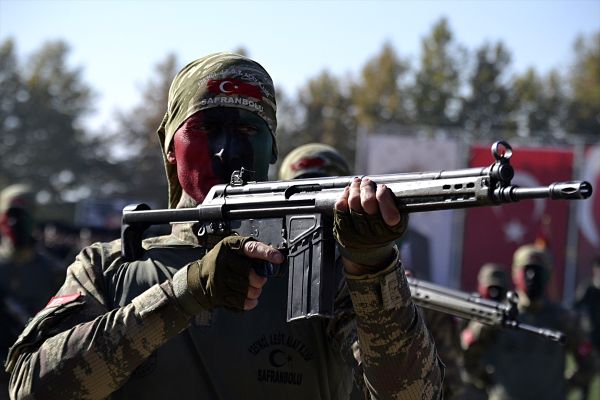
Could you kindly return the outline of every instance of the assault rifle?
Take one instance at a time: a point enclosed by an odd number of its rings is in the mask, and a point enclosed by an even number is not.
[[[202,204],[194,208],[152,210],[144,204],[126,206],[123,212],[121,237],[123,258],[130,260],[138,259],[144,252],[142,245],[143,233],[150,225],[194,222],[200,226],[198,235],[214,235],[223,236],[233,234],[251,236],[280,250],[287,256],[283,265],[266,265],[259,273],[268,276],[282,276],[288,272],[287,320],[317,316],[331,316],[335,289],[335,241],[333,235],[333,208],[342,191],[352,180],[354,176],[299,179],[286,181],[253,182],[253,172],[243,169],[234,173],[229,184],[216,185],[210,190]],[[398,209],[406,213],[498,205],[526,199],[546,198],[553,199],[585,199],[591,196],[592,188],[588,182],[578,181],[554,183],[546,187],[523,188],[510,184],[515,172],[509,162],[513,150],[508,143],[500,141],[493,144],[491,149],[495,162],[488,167],[442,171],[373,175],[367,176],[374,182],[387,185],[394,195]]]
[[[508,291],[505,302],[500,302],[483,298],[478,295],[451,289],[428,282],[407,277],[413,301],[416,305],[455,316],[463,319],[474,320],[487,325],[498,328],[507,328],[519,330],[538,335],[544,338],[563,343],[567,340],[563,332],[545,328],[541,328],[522,323],[518,319],[518,297],[516,293]]]

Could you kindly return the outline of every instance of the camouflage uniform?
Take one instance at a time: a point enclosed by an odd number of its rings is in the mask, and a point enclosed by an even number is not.
[[[443,384],[444,399],[449,400],[459,398],[463,390],[463,357],[460,342],[459,322],[451,315],[441,312],[425,308],[421,308],[425,321],[426,325],[432,336],[440,358],[445,366],[445,374]]]
[[[354,356],[364,363],[367,380],[383,398],[419,399],[436,397],[439,376],[432,376],[437,359],[427,332],[412,303],[402,268],[394,264],[381,274],[363,279],[347,279],[348,288],[342,288],[337,296],[335,318],[331,320],[314,319],[285,323],[287,280],[273,278],[264,289],[259,306],[253,311],[242,313],[219,309],[203,312],[191,321],[180,309],[174,294],[171,278],[179,268],[201,257],[204,250],[191,230],[178,225],[171,236],[145,241],[147,250],[143,259],[128,263],[120,257],[120,241],[87,247],[69,268],[66,281],[53,301],[32,320],[11,351],[8,367],[12,372],[11,387],[13,398],[20,398],[33,391],[40,398],[159,398],[257,398],[340,399],[347,398],[352,380],[351,370],[358,362],[352,357],[353,345],[360,337],[360,350]]]
[[[525,324],[563,331],[566,335],[567,341],[564,345],[519,331],[505,330],[499,331],[486,327],[471,330],[468,336],[463,335],[464,343],[467,353],[484,354],[488,364],[487,371],[489,378],[489,398],[494,400],[515,399],[566,399],[569,382],[579,386],[589,380],[590,347],[583,334],[573,313],[543,298],[531,302],[525,294],[519,292],[519,320]],[[521,269],[528,265],[540,265],[549,273],[550,264],[547,252],[526,244],[515,252],[513,263],[513,280]],[[565,377],[566,356],[569,352],[577,363],[578,369],[574,376],[567,381]]]
[[[145,253],[139,260],[127,262],[120,255],[120,240],[86,247],[69,268],[64,285],[48,306],[31,321],[11,350],[7,366],[11,374],[11,393],[14,398],[110,398],[329,399],[346,399],[349,393],[353,377],[352,368],[376,398],[415,399],[439,398],[442,370],[427,330],[413,304],[404,274],[397,257],[386,269],[374,274],[359,276],[343,275],[339,265],[340,287],[336,298],[335,317],[331,320],[311,319],[285,323],[287,282],[283,279],[271,279],[263,289],[259,305],[250,312],[236,312],[224,308],[204,309],[192,318],[187,312],[186,272],[219,238],[196,237],[197,226],[176,224],[171,235],[144,240]],[[246,108],[260,115],[275,133],[274,93],[262,67],[248,59],[231,54],[217,54],[193,62],[182,70],[170,88],[168,112],[158,132],[165,153],[179,124],[196,111],[215,106]],[[181,206],[182,192],[174,165],[165,163],[168,175],[170,207]],[[230,95],[234,88],[247,94],[262,90],[262,100],[249,100],[247,95]],[[210,87],[211,79],[219,81],[219,85]]]

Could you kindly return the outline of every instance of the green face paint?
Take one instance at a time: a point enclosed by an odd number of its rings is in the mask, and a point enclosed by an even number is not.
[[[257,181],[266,181],[268,178],[268,173],[270,161],[272,157],[273,137],[266,123],[257,115],[244,110],[238,110],[241,120],[246,122],[257,129],[254,133],[249,135],[249,140],[252,146],[253,154],[253,168],[256,174],[255,177]]]

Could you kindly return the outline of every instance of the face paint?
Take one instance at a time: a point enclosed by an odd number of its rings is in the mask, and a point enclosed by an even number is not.
[[[535,300],[541,298],[544,294],[546,282],[546,273],[544,267],[537,265],[527,265],[518,271],[515,281],[515,286],[531,300]]]
[[[212,186],[230,181],[231,174],[242,167],[255,171],[255,180],[266,180],[268,175],[268,167],[272,149],[272,136],[266,124],[260,117],[253,113],[242,109],[220,107],[201,111],[188,118],[175,134],[173,140],[174,152],[178,178],[183,190],[198,202],[202,202]]]
[[[485,286],[479,289],[479,292],[484,299],[488,299],[496,301],[503,301],[506,296],[506,290],[501,286],[491,285],[489,286]]]
[[[17,249],[25,247],[33,243],[33,220],[30,214],[26,211],[20,208],[9,208],[0,218],[0,233],[11,241],[13,245]]]

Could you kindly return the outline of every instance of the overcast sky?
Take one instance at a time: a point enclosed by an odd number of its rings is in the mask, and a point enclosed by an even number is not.
[[[600,0],[550,0],[374,1],[255,1],[69,0],[0,0],[0,42],[12,36],[20,56],[27,56],[48,40],[63,39],[71,46],[70,64],[83,67],[83,78],[98,94],[98,112],[89,120],[90,126],[97,128],[106,123],[115,108],[128,109],[139,102],[139,88],[152,74],[154,66],[172,51],[184,63],[214,51],[233,50],[243,47],[270,72],[276,84],[290,94],[295,94],[298,88],[326,69],[339,77],[355,76],[368,60],[380,51],[384,41],[390,42],[399,55],[417,63],[421,40],[442,17],[446,16],[457,41],[472,50],[486,42],[503,41],[513,55],[512,70],[518,72],[531,66],[543,73],[553,68],[566,69],[572,61],[574,41],[578,34],[589,35],[600,30]]]

